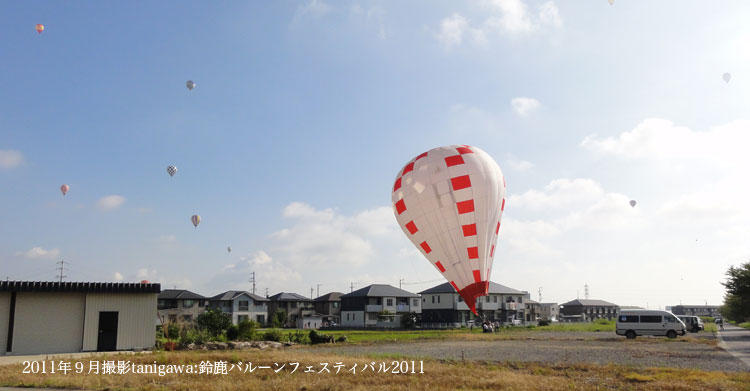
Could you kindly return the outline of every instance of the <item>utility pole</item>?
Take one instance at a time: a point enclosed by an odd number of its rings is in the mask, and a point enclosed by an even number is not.
[[[265,288],[265,295],[267,299],[269,296],[269,288]]]
[[[543,302],[542,301],[542,287],[539,287],[538,289],[539,299],[539,303]]]
[[[399,289],[403,288],[402,287],[402,282],[405,280],[403,279],[399,279]]]
[[[317,284],[317,297],[320,297],[320,293],[319,289],[322,284]]]
[[[63,276],[64,270],[64,260],[62,260],[58,262],[55,264],[61,265],[55,270],[59,270],[59,282],[62,282],[62,279],[68,277],[64,275]]]
[[[353,287],[354,283],[352,282],[351,281],[350,288],[350,293],[353,292]]]
[[[311,286],[311,301],[313,298],[313,294],[314,290]]]
[[[256,284],[255,272],[253,272],[251,273],[251,277],[248,281],[252,283],[252,293],[255,294],[255,289],[256,287],[255,282]]]
[[[585,284],[584,289],[585,287],[585,299],[589,299],[589,288],[588,284]]]

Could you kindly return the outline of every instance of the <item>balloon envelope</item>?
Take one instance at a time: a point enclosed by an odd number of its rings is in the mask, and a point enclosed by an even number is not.
[[[190,90],[192,90],[196,85],[196,83],[191,80],[188,80],[186,83],[187,88]]]
[[[171,165],[167,167],[167,171],[168,173],[171,177],[175,175],[175,172],[176,174],[178,170],[176,166]]]
[[[610,5],[613,5],[614,1],[615,0],[608,0]]]
[[[40,34],[42,33],[44,29],[44,25],[42,24],[37,24],[35,28],[36,32],[37,30],[38,34]]]
[[[636,201],[635,200],[631,200],[630,202],[630,206],[633,207],[636,205]]]
[[[67,195],[66,194],[69,190],[70,189],[69,185],[65,184],[63,184],[60,188],[61,191],[63,195]]]
[[[731,78],[731,74],[729,73],[724,73],[722,77],[725,82],[728,84]]]
[[[452,145],[433,149],[417,156],[406,164],[397,176],[392,192],[392,201],[396,218],[404,233],[417,248],[463,298],[471,311],[477,314],[475,304],[477,297],[487,294],[498,233],[505,202],[505,181],[502,173],[496,162],[485,152],[478,148],[464,145]]]
[[[231,247],[227,247],[227,251],[230,252],[232,251],[232,248]]]
[[[191,221],[196,228],[200,222],[201,219],[199,215],[196,214],[191,217]]]
[[[139,283],[144,284],[148,284],[151,282],[147,280],[143,280]]]

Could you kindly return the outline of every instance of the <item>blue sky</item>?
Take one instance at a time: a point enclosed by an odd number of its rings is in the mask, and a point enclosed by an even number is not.
[[[0,277],[37,280],[52,279],[56,261],[70,262],[67,279],[93,281],[156,281],[210,295],[229,289],[248,289],[248,273],[256,270],[258,293],[288,291],[309,295],[311,286],[325,292],[376,283],[431,282],[403,286],[417,292],[439,282],[440,276],[402,234],[390,209],[390,189],[399,169],[416,154],[444,144],[476,144],[495,158],[507,178],[508,201],[494,265],[493,280],[534,294],[542,286],[544,301],[570,301],[588,284],[592,296],[625,305],[654,306],[722,301],[724,271],[750,257],[750,187],[741,168],[750,165],[742,146],[750,144],[748,120],[750,5],[744,2],[659,1],[572,2],[523,0],[342,2],[307,0],[282,2],[3,2],[0,8]],[[197,230],[188,221],[195,212],[203,217]],[[172,163],[180,170],[172,179],[165,170]],[[57,189],[65,182],[72,188],[64,198]],[[198,84],[192,92],[184,86],[189,78]],[[37,22],[46,25],[42,35],[33,30]],[[726,71],[733,76],[728,84],[721,79]]]

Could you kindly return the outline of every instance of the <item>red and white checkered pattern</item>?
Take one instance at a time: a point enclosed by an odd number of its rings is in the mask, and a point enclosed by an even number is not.
[[[433,149],[414,158],[399,172],[393,187],[392,200],[396,217],[405,234],[466,300],[472,309],[476,297],[486,294],[502,213],[504,209],[505,181],[502,172],[494,160],[481,149],[464,145],[453,145]]]

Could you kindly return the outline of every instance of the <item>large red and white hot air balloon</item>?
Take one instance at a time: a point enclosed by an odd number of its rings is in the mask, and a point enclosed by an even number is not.
[[[392,193],[392,200],[397,221],[408,238],[443,275],[463,298],[471,311],[477,314],[475,303],[477,298],[487,294],[496,244],[505,203],[505,179],[497,163],[485,152],[478,148],[465,145],[452,145],[432,149],[417,156],[406,164],[397,176]]]

